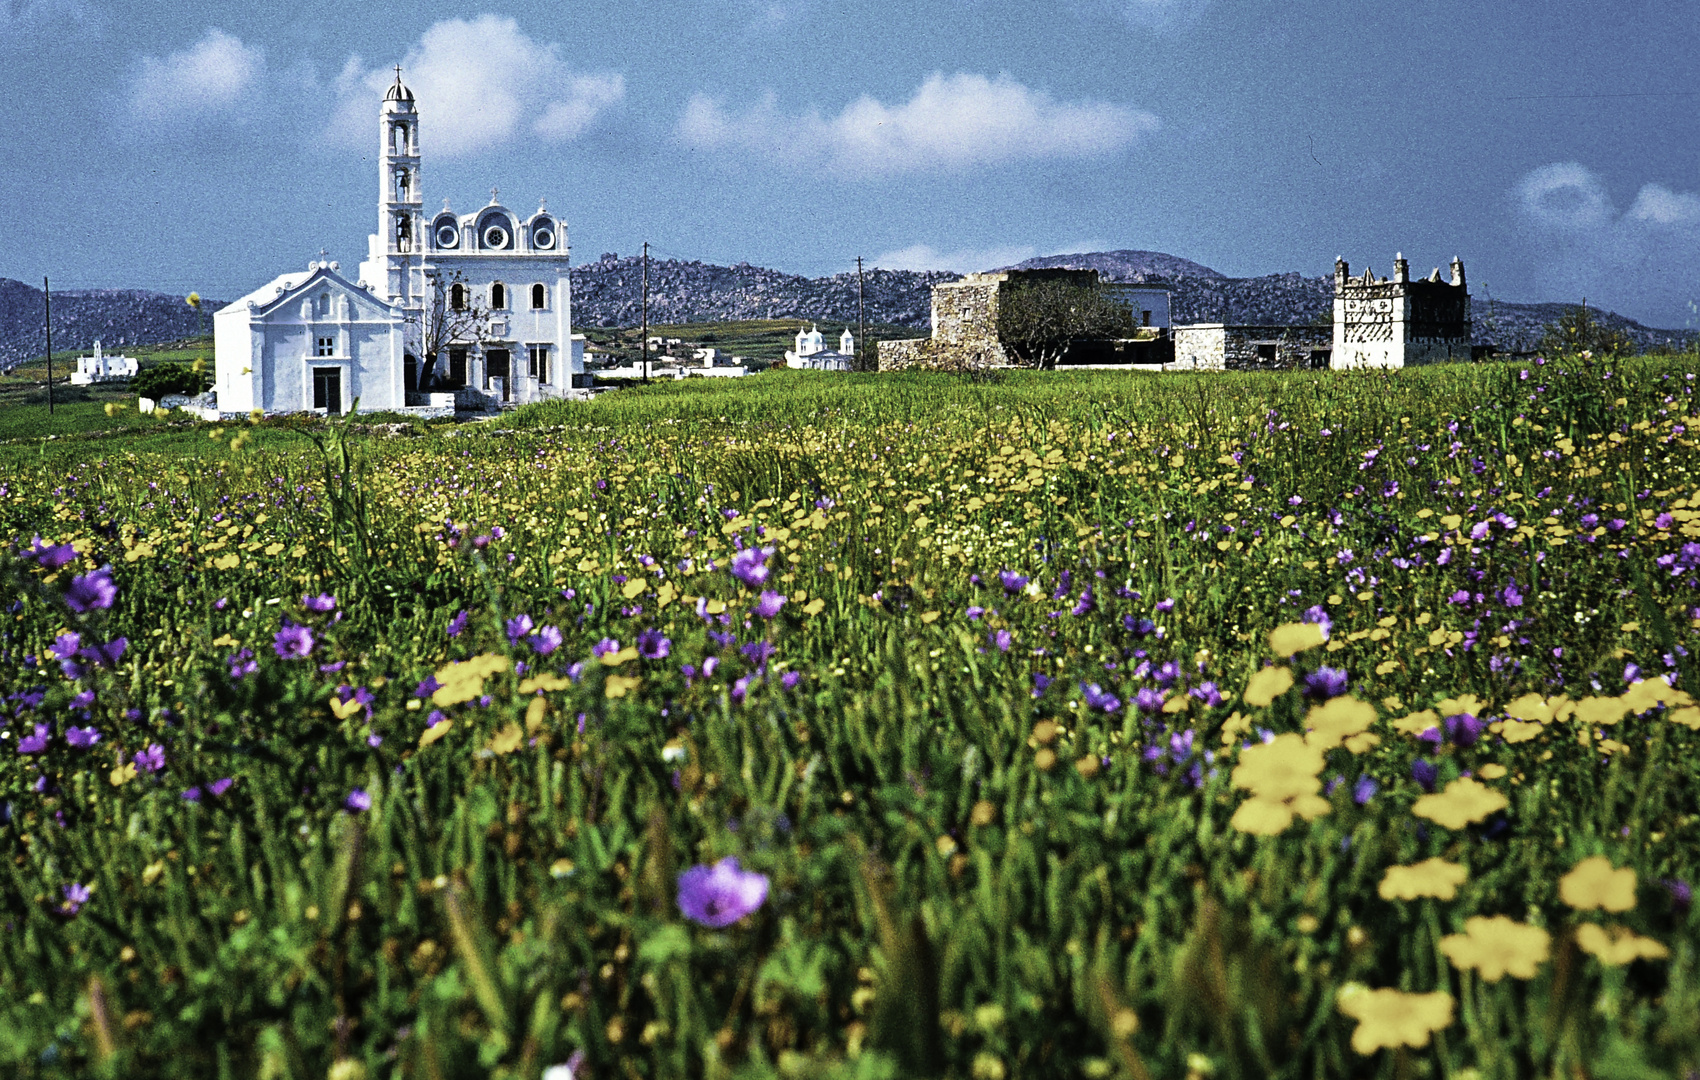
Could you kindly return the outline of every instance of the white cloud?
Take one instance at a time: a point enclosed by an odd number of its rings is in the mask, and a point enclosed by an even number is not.
[[[161,59],[145,55],[130,98],[133,109],[142,118],[152,120],[188,117],[224,109],[239,103],[244,93],[261,79],[265,64],[262,50],[214,27],[195,45]]]
[[[835,117],[823,117],[815,111],[793,116],[781,113],[772,94],[741,113],[731,112],[717,100],[700,93],[691,99],[679,123],[679,134],[689,144],[702,149],[732,149],[761,153],[797,167],[822,166],[865,174],[944,170],[1030,159],[1049,159],[1107,154],[1122,150],[1161,125],[1153,114],[1121,105],[1097,101],[1057,102],[1046,92],[1032,90],[1004,74],[992,80],[978,74],[933,74],[903,103],[889,106],[867,95],[845,106]]]
[[[1700,270],[1692,254],[1700,245],[1700,195],[1676,191],[1656,183],[1644,183],[1627,211],[1618,211],[1602,178],[1578,162],[1546,164],[1528,173],[1515,189],[1517,208],[1536,257],[1535,276],[1545,298],[1583,298],[1656,326],[1678,328],[1694,320],[1689,302],[1700,300]]]
[[[1029,246],[993,246],[984,248],[941,251],[927,244],[917,244],[880,254],[869,261],[871,266],[889,270],[970,272],[985,271],[1015,264],[1038,254],[1037,249]]]
[[[618,73],[575,73],[562,58],[559,44],[536,42],[521,31],[515,19],[486,14],[471,20],[451,19],[433,24],[402,58],[403,81],[415,92],[421,114],[421,141],[433,156],[451,157],[488,151],[529,133],[550,142],[574,139],[625,96],[624,78]],[[359,57],[351,57],[336,83],[340,102],[331,130],[343,140],[361,144],[374,138],[378,99],[394,78],[393,68],[366,69]]]

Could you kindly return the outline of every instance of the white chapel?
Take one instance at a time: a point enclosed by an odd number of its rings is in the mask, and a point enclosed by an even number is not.
[[[795,348],[784,353],[787,366],[794,369],[833,371],[848,371],[852,369],[855,353],[854,336],[847,326],[841,334],[837,351],[828,351],[825,346],[824,337],[815,324],[809,330],[799,328],[795,341]]]
[[[469,214],[455,214],[448,206],[428,217],[422,209],[419,117],[413,92],[401,81],[400,68],[381,105],[378,229],[352,283],[335,262],[315,261],[306,270],[283,275],[214,314],[218,409],[224,415],[305,411],[341,414],[358,402],[362,411],[477,411],[557,397],[589,385],[583,362],[584,337],[572,333],[567,227],[543,206],[525,218],[495,200]]]

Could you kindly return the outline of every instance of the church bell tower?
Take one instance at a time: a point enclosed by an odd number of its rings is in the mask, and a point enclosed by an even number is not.
[[[379,227],[370,252],[371,261],[384,267],[379,277],[366,279],[388,299],[406,304],[415,299],[411,269],[414,257],[423,251],[418,126],[418,116],[413,92],[402,83],[399,65],[394,84],[386,91],[381,111]]]

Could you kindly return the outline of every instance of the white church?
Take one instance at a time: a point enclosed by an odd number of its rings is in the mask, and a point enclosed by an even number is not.
[[[852,368],[855,352],[854,336],[846,326],[839,338],[839,348],[835,351],[826,350],[824,339],[816,324],[812,324],[809,330],[799,329],[795,341],[795,349],[785,352],[786,366],[793,369],[849,372]]]
[[[541,206],[527,218],[492,200],[473,213],[456,215],[448,206],[428,218],[422,209],[418,115],[414,93],[402,83],[399,67],[380,109],[379,227],[353,282],[334,261],[315,260],[303,271],[284,274],[214,314],[217,411],[222,416],[313,411],[337,416],[353,408],[442,415],[452,411],[489,411],[508,405],[569,396],[590,385],[584,367],[584,337],[572,333],[566,225]]]

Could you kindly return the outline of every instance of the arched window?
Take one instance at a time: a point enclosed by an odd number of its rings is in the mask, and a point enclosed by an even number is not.
[[[450,305],[452,310],[463,312],[466,308],[466,290],[464,284],[456,283],[451,286],[450,295]]]
[[[507,308],[507,302],[505,286],[498,282],[491,285],[490,293],[492,309],[501,310]]]
[[[545,286],[540,283],[535,283],[531,288],[531,307],[534,309],[543,309],[547,307],[547,291]]]
[[[331,311],[331,300],[330,293],[322,293],[316,298],[315,313],[321,316],[328,316]]]

